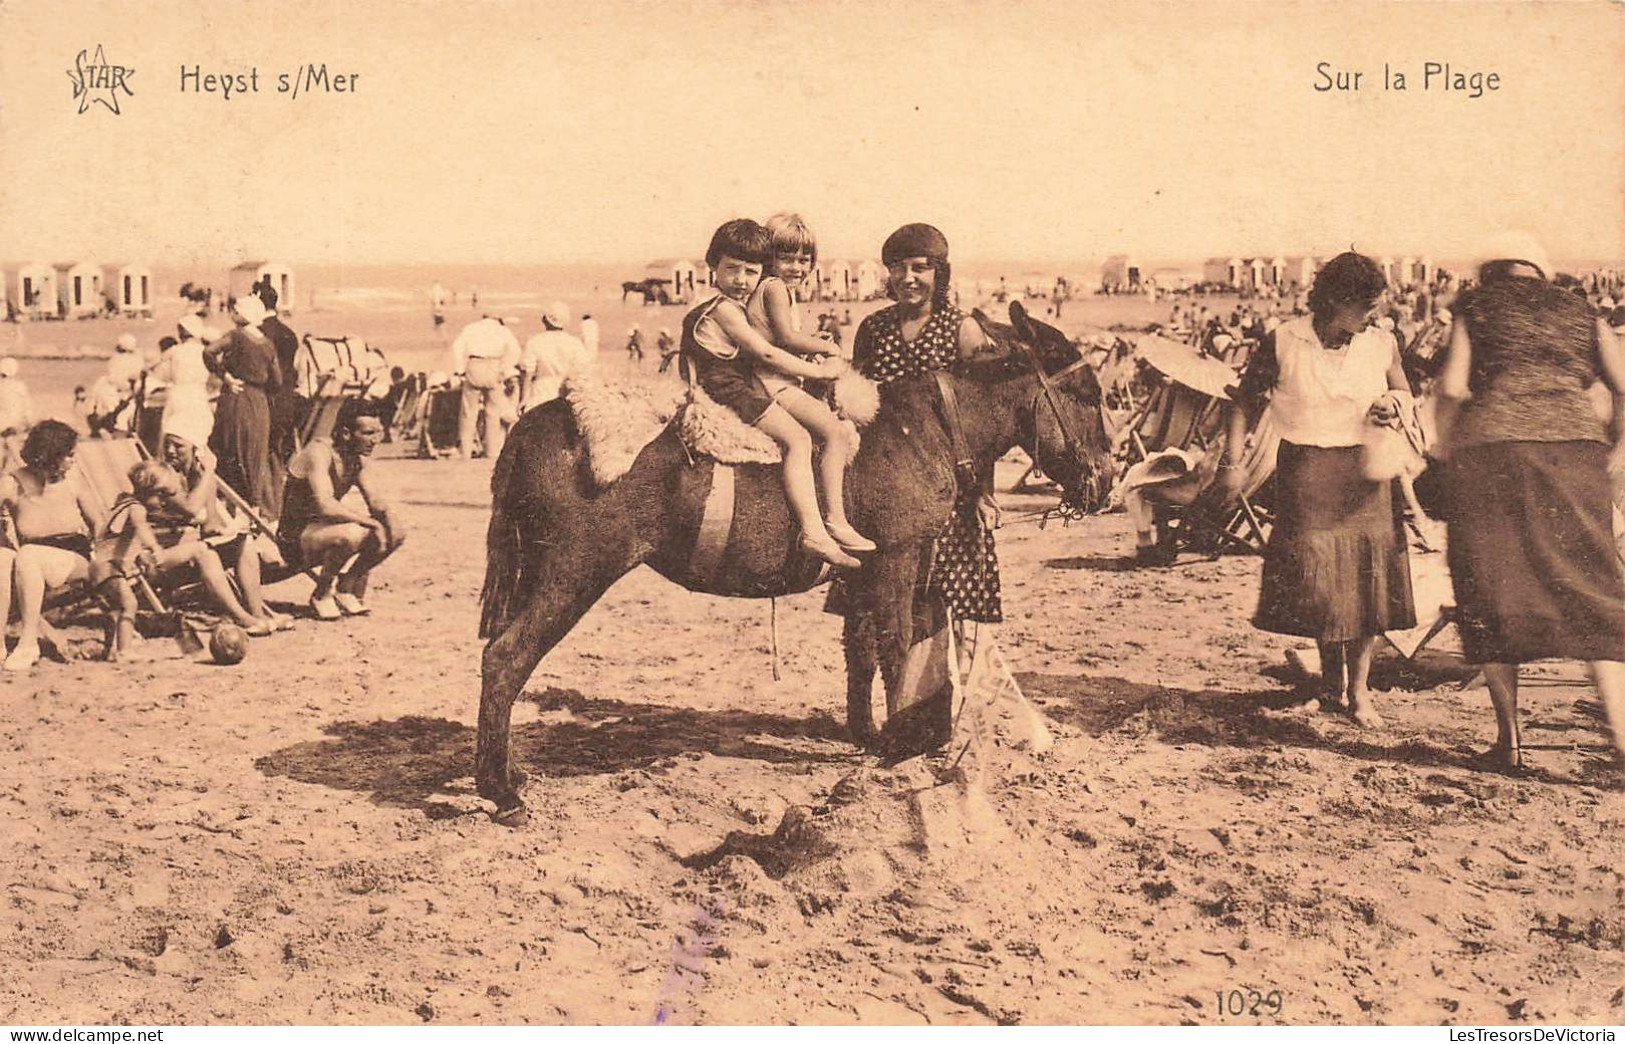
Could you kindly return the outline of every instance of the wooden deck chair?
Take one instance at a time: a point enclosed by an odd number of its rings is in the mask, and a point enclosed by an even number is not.
[[[220,514],[239,518],[252,536],[275,540],[276,527],[264,517],[222,477],[216,474],[217,499],[220,503]],[[301,574],[315,576],[312,568],[296,569],[283,564],[266,563],[262,568],[262,584],[269,586]],[[228,543],[238,535],[234,532],[218,539],[205,539],[209,543]],[[151,456],[143,445],[140,449],[140,460]],[[236,577],[230,577],[233,587],[237,587]]]
[[[1225,498],[1218,484],[1202,471],[1194,472],[1190,478],[1164,487],[1151,486],[1140,491],[1145,503],[1150,506],[1161,561],[1169,562],[1182,550],[1197,551],[1215,559],[1226,550],[1262,553],[1273,519],[1269,506],[1271,487],[1280,440],[1266,410],[1250,435],[1238,466],[1244,471],[1240,494],[1233,502]],[[1216,412],[1220,424],[1226,423],[1229,413],[1228,405]],[[1191,484],[1206,480],[1209,484],[1197,489]],[[1209,454],[1216,452],[1217,442],[1207,447]]]
[[[374,392],[380,379],[387,381],[389,367],[383,352],[360,338],[316,336],[306,333],[294,361],[297,393],[306,405],[296,432],[297,443],[300,448],[316,438],[330,435],[338,413],[348,399]]]
[[[461,407],[461,393],[459,389],[441,386],[428,388],[423,395],[420,417],[419,440],[419,457],[435,458],[458,448]]]
[[[121,494],[132,492],[128,476],[131,469],[145,457],[145,449],[136,438],[85,438],[76,445],[74,466],[67,479],[84,492],[100,518],[106,520]],[[53,610],[72,609],[98,596],[88,583],[67,587],[47,594],[45,608]],[[136,577],[136,594],[152,612],[168,615],[171,609],[144,577]]]
[[[405,386],[386,422],[393,440],[404,442],[417,439],[419,435],[420,414],[426,379],[421,372],[408,378]]]

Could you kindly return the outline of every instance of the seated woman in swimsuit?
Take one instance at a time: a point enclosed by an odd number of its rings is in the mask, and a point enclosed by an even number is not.
[[[292,618],[269,609],[262,595],[262,574],[265,561],[276,562],[276,551],[252,530],[240,513],[227,511],[222,503],[215,456],[207,447],[210,419],[206,406],[200,411],[188,409],[165,413],[162,446],[164,461],[183,478],[186,488],[181,505],[226,567],[234,572],[242,592],[242,600],[249,613],[278,630],[292,627]]]
[[[219,556],[201,537],[184,505],[185,483],[181,475],[162,461],[146,460],[134,465],[128,476],[133,491],[120,495],[96,541],[96,563],[112,574],[103,587],[114,602],[115,650],[119,658],[127,658],[140,645],[134,628],[137,602],[131,581],[140,576],[158,576],[187,566],[194,570],[219,608],[252,637],[268,636],[276,629],[271,622],[258,618],[243,607],[232,590]]]
[[[39,661],[42,632],[44,600],[47,590],[85,579],[97,584],[109,579],[105,570],[98,572],[91,562],[91,533],[99,530],[102,520],[82,487],[66,480],[73,466],[78,436],[70,426],[55,420],[42,421],[31,430],[22,448],[23,467],[0,478],[0,510],[10,513],[18,542],[13,567],[21,624],[18,643],[3,664],[6,671],[25,671]]]
[[[363,615],[369,611],[364,599],[370,572],[404,543],[405,534],[400,522],[373,483],[365,462],[383,437],[383,424],[372,404],[353,399],[347,402],[336,419],[331,439],[315,438],[289,462],[277,542],[285,562],[294,569],[316,564],[320,567],[310,604],[319,619],[334,620],[343,615]],[[366,511],[342,503],[352,488],[360,491]]]

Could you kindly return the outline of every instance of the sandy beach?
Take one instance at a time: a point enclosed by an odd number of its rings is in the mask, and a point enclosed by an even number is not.
[[[476,635],[490,469],[485,462],[414,461],[395,445],[376,463],[412,531],[408,546],[376,576],[371,615],[255,639],[242,665],[54,663],[0,681],[0,792],[10,843],[0,853],[9,928],[0,938],[0,1021],[16,1023],[1288,1023],[1617,1023],[1625,1012],[1625,792],[1609,764],[1599,710],[1576,665],[1537,665],[1525,690],[1530,775],[1514,779],[1471,770],[1466,759],[1494,735],[1487,698],[1445,643],[1412,666],[1385,652],[1375,673],[1389,727],[1362,731],[1338,716],[1294,716],[1285,640],[1250,628],[1259,560],[1185,558],[1171,570],[1134,571],[1126,516],[1097,516],[1067,527],[1013,521],[999,533],[1008,620],[998,638],[1015,674],[1058,738],[1044,756],[1000,745],[987,760],[983,799],[937,784],[941,759],[882,770],[843,738],[840,628],[815,591],[778,604],[781,682],[772,680],[768,603],[689,595],[644,569],[623,578],[539,668],[515,712],[515,751],[531,774],[529,828],[494,826],[471,784],[481,642]],[[631,306],[606,321],[606,363],[636,380],[615,352]],[[308,579],[273,587],[271,599],[303,611]],[[1006,495],[1011,520],[1047,505],[1045,497]],[[77,627],[76,646],[89,653],[96,632]],[[1007,489],[1021,463],[999,467]]]

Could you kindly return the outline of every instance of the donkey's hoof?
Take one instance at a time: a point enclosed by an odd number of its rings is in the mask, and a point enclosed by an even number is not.
[[[516,791],[521,788],[528,782],[529,776],[524,770],[515,767],[510,769],[508,777],[509,786]]]
[[[878,747],[882,733],[871,723],[848,722],[848,731],[851,742],[859,748],[869,752],[874,752]]]
[[[505,808],[499,807],[492,814],[492,819],[495,824],[512,829],[518,829],[527,826],[529,821],[528,810],[524,804],[520,803]]]

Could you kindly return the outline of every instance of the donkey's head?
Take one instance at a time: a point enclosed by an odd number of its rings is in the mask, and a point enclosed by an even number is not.
[[[1044,472],[1061,485],[1065,503],[1088,512],[1104,506],[1112,474],[1110,443],[1103,424],[1101,391],[1095,372],[1063,332],[1030,316],[1019,302],[1010,303],[1010,325],[995,323],[979,311],[974,316],[1013,368],[1022,369],[1032,382],[1032,393],[1020,411],[1021,443]]]

